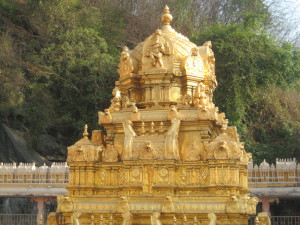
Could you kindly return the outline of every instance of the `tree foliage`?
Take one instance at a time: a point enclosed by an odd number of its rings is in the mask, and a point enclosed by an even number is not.
[[[50,133],[58,137],[67,137],[72,142],[77,139],[81,132],[83,126],[86,122],[94,129],[97,125],[97,111],[107,106],[113,84],[116,79],[117,49],[113,47],[102,37],[103,30],[102,21],[98,18],[102,15],[100,9],[90,6],[79,0],[54,0],[52,1],[34,1],[24,5],[7,1],[1,1],[1,8],[10,9],[2,13],[0,18],[3,25],[7,25],[0,34],[1,41],[0,45],[4,51],[0,52],[1,71],[0,75],[1,83],[0,87],[1,97],[0,112],[5,121],[16,120],[28,127],[37,140],[40,134]],[[27,15],[19,19],[10,20],[13,15]],[[23,30],[20,35],[19,28]],[[122,31],[115,31],[113,35],[117,33]],[[109,37],[109,32],[105,31]]]
[[[94,124],[97,119],[97,110],[102,109],[110,95],[110,91],[116,77],[115,73],[111,71],[115,64],[114,58],[109,55],[106,41],[100,37],[98,32],[90,28],[77,28],[58,36],[58,43],[52,43],[41,50],[41,55],[45,64],[45,69],[49,74],[49,88],[53,94],[53,98],[58,99],[56,102],[57,123],[61,125],[63,129],[74,127],[76,132],[79,133],[85,123]]]
[[[228,117],[231,125],[237,126],[239,131],[246,142],[248,149],[253,152],[256,159],[266,158],[271,159],[284,155],[288,157],[300,155],[298,136],[300,130],[299,125],[300,120],[296,116],[300,109],[299,105],[295,104],[296,98],[300,94],[295,91],[299,88],[300,71],[299,68],[300,63],[299,50],[286,43],[279,44],[260,29],[259,23],[255,22],[234,25],[217,25],[205,32],[195,33],[194,40],[199,44],[211,39],[216,59],[216,73],[219,86],[214,95],[215,102]]]
[[[242,140],[246,141],[247,149],[253,152],[255,159],[267,158],[272,160],[276,157],[300,157],[299,129],[300,56],[299,49],[287,42],[275,41],[272,34],[262,31],[274,27],[282,28],[270,9],[270,5],[262,0],[251,1],[247,0],[156,0],[152,1],[142,0],[34,0],[28,1],[0,0],[0,115],[3,122],[27,127],[32,135],[33,148],[37,148],[39,137],[45,134],[50,134],[65,145],[73,143],[80,135],[84,123],[88,123],[92,129],[97,127],[97,111],[108,107],[112,87],[117,78],[116,69],[120,47],[126,45],[133,47],[144,39],[160,26],[159,18],[165,4],[169,5],[174,16],[173,27],[187,36],[192,36],[193,41],[200,45],[209,40],[212,41],[216,59],[216,72],[219,86],[214,95],[214,101],[227,116],[231,124],[237,126]]]

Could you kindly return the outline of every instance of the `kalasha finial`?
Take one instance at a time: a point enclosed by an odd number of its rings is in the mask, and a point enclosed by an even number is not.
[[[88,139],[88,134],[89,136],[88,130],[88,126],[86,123],[84,126],[84,130],[83,135],[84,139]]]
[[[172,22],[173,16],[170,14],[169,7],[166,5],[164,9],[164,13],[161,17],[161,21],[162,21],[164,25],[170,25],[171,20]]]
[[[166,5],[164,9],[164,13],[170,13],[168,5]]]

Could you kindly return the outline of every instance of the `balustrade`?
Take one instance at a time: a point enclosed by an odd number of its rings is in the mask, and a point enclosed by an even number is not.
[[[248,181],[250,187],[259,185],[266,186],[264,185],[273,186],[300,186],[300,164],[295,159],[276,159],[276,164],[268,164],[265,160],[259,165],[253,165],[253,161],[250,162],[248,166]]]
[[[18,165],[15,163],[0,163],[0,183],[5,184],[22,184],[22,183],[26,184],[30,183],[31,184],[37,183],[38,184],[68,184],[68,165],[65,163],[54,163],[49,167],[45,165],[38,167],[33,163],[21,163]]]

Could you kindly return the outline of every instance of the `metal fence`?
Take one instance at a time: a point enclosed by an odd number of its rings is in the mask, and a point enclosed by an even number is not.
[[[249,220],[248,221],[248,225],[255,225],[255,216],[251,216]]]
[[[35,214],[0,214],[0,225],[37,225],[37,215]]]
[[[271,216],[271,224],[274,225],[300,225],[300,216]]]
[[[37,225],[37,215],[35,214],[0,214],[0,225]],[[274,225],[300,225],[300,216],[271,216],[271,224]],[[249,220],[248,225],[255,225],[255,217],[251,217]],[[61,215],[59,218],[59,222],[60,224],[64,224],[64,217],[63,219]],[[45,217],[44,219],[44,223],[45,225],[47,219]]]
[[[270,217],[271,221],[271,225],[300,225],[300,216],[272,216]],[[255,225],[255,218],[253,215],[249,220],[248,225]]]

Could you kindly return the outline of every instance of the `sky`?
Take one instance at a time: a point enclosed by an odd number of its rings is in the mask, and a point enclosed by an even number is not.
[[[286,31],[288,31],[288,35],[284,32],[282,32],[283,38],[293,42],[299,46],[300,46],[300,0],[265,0],[266,3],[270,5],[270,9],[274,16],[278,18],[285,26]]]

